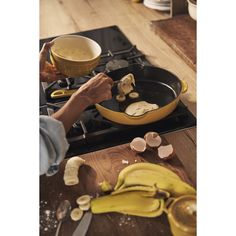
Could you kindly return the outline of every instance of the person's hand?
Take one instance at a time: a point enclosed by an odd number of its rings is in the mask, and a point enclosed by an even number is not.
[[[83,101],[85,102],[87,106],[102,102],[102,101],[111,99],[112,97],[111,89],[113,84],[113,80],[109,77],[103,73],[99,73],[88,81],[88,82],[81,86],[79,90],[75,93],[75,96],[82,97]]]
[[[71,127],[78,119],[81,114],[87,107],[96,103],[99,103],[105,100],[111,99],[112,97],[111,89],[113,84],[113,80],[109,77],[103,73],[98,73],[95,77],[91,78],[88,82],[84,84],[74,93],[72,95],[62,108],[52,115],[52,117],[62,122],[64,126],[66,132],[68,132]]]
[[[44,44],[41,50],[39,55],[40,67],[40,81],[43,82],[52,82],[56,80],[65,78],[54,66],[47,61],[47,56],[51,47],[52,46],[54,42],[52,40],[51,42],[45,43]]]

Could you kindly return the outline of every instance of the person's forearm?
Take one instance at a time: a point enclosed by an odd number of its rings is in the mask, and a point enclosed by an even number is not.
[[[81,113],[89,106],[89,102],[86,97],[81,96],[83,95],[77,94],[73,94],[66,104],[59,110],[51,116],[54,118],[62,122],[64,126],[66,134],[68,132],[71,127],[78,119]]]

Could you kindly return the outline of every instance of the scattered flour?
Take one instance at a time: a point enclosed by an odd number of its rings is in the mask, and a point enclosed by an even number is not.
[[[132,217],[131,217],[128,215],[122,215],[119,220],[119,226],[121,227],[125,225],[126,226],[135,227],[135,221],[133,221]]]
[[[41,201],[40,202],[40,230],[46,232],[50,233],[55,231],[55,228],[57,228],[58,224],[56,217],[56,212],[54,210],[50,210],[48,206],[47,207],[47,202]]]

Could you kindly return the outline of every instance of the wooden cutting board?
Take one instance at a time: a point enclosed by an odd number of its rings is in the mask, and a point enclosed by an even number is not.
[[[61,164],[59,172],[55,175],[51,177],[41,176],[40,179],[40,235],[50,236],[55,235],[57,224],[55,213],[58,206],[61,201],[67,199],[71,202],[72,208],[77,207],[76,200],[80,195],[89,194],[95,197],[103,195],[98,184],[104,180],[108,181],[114,186],[116,183],[119,172],[128,165],[139,162],[143,162],[158,163],[163,165],[177,173],[182,179],[192,185],[188,177],[182,164],[176,155],[171,160],[164,162],[158,159],[157,154],[147,151],[138,155],[130,150],[129,144],[126,144],[114,147],[95,152],[82,155],[80,156],[86,161],[84,165],[80,167],[79,175],[80,183],[73,186],[64,186],[63,176],[66,160]],[[155,218],[147,218],[124,215],[117,213],[111,213],[107,214],[103,214],[93,215],[93,217],[86,236],[112,236],[127,235],[146,236],[159,235],[168,236],[172,235],[170,231],[169,223],[165,214]],[[63,223],[59,235],[70,236],[78,225],[78,222],[74,222],[70,219]],[[128,164],[123,164],[122,160],[128,161]],[[167,140],[163,139],[163,144],[167,144]]]
[[[166,20],[152,21],[151,27],[155,33],[167,43],[184,61],[196,71],[196,23],[187,13],[182,15],[178,15]]]

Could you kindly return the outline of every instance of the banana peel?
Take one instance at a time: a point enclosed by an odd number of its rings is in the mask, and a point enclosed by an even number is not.
[[[184,195],[192,194],[196,194],[196,190],[191,186],[185,182],[169,176],[164,175],[160,173],[147,170],[136,170],[127,175],[122,185],[119,190],[124,189],[128,187],[139,185],[148,186],[156,186],[160,189],[168,192],[172,195],[170,196],[176,197]]]
[[[130,165],[122,170],[119,174],[117,183],[113,190],[115,190],[119,189],[122,184],[123,184],[125,177],[134,171],[137,170],[146,170],[153,171],[157,173],[161,173],[166,176],[174,178],[181,180],[179,176],[173,172],[166,168],[162,166],[156,164],[148,163],[137,163]]]
[[[131,186],[126,188],[119,189],[115,191],[112,192],[111,195],[115,195],[127,192],[134,191],[145,191],[145,193],[143,193],[143,195],[148,196],[154,196],[156,194],[157,188],[153,186],[146,186],[139,185],[135,186]]]
[[[160,204],[159,208],[155,210],[150,212],[140,211],[135,210],[133,211],[123,211],[119,213],[121,213],[131,215],[143,217],[155,217],[159,216],[163,213],[164,209],[165,203],[163,199],[160,199]]]
[[[115,192],[119,190],[120,191],[127,188],[132,187],[138,186],[155,187],[160,190],[168,192],[171,196],[176,197],[184,195],[192,194],[196,194],[196,190],[191,186],[185,182],[181,180],[179,176],[178,176],[173,172],[162,166],[156,164],[146,163],[138,163],[129,166],[122,170],[119,175],[117,183],[115,187]]]
[[[122,170],[118,176],[118,180],[113,192],[109,195],[97,198],[91,201],[91,211],[95,214],[111,212],[115,212],[144,217],[156,217],[163,214],[165,200],[157,196],[163,194],[165,199],[171,196],[176,197],[189,194],[194,194],[197,192],[193,187],[181,180],[179,176],[165,167],[159,165],[148,163],[137,163],[129,166]]]
[[[136,191],[134,192],[128,192],[122,193],[115,195],[110,195],[97,198],[92,200],[91,203],[91,209],[92,213],[96,214],[110,212],[121,212],[119,213],[126,212],[128,215],[128,212],[132,213],[133,212],[139,212],[140,215],[145,215],[146,212],[148,216],[150,212],[154,212],[158,210],[160,208],[161,204],[160,200],[152,197],[147,197],[146,195],[146,191]]]
[[[116,195],[122,193],[133,191],[145,191],[145,193],[143,193],[143,196],[150,196],[154,197],[154,196],[161,199],[166,199],[170,197],[170,193],[164,190],[158,188],[156,185],[152,186],[146,186],[139,185],[135,186],[130,186],[125,188],[119,189],[115,191],[111,192],[111,195]]]

